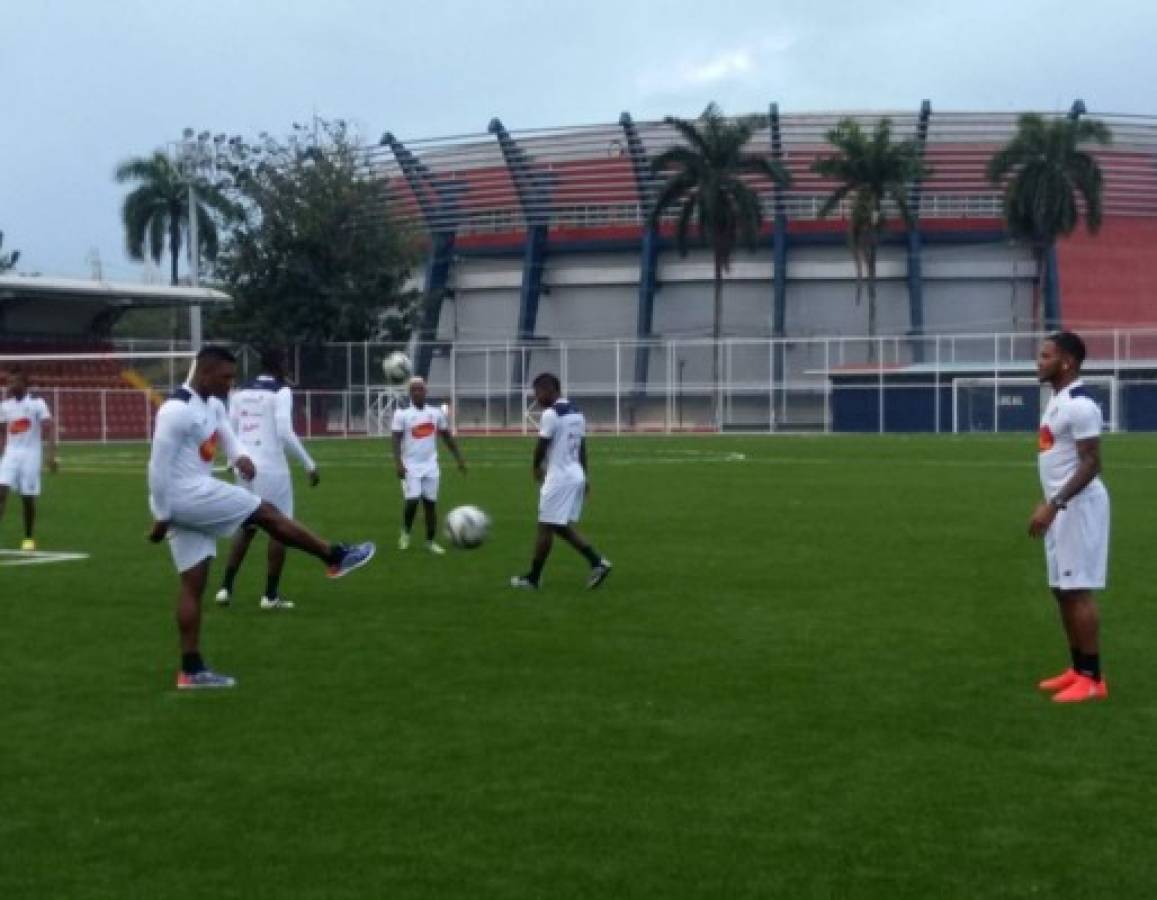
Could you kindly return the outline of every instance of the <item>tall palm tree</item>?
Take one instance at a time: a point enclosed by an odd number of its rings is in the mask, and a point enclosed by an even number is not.
[[[892,140],[891,120],[880,119],[869,136],[854,119],[845,118],[827,133],[826,140],[837,152],[816,160],[812,166],[813,173],[837,182],[837,186],[827,198],[817,214],[824,219],[848,200],[848,241],[854,257],[856,273],[856,304],[860,302],[863,277],[866,270],[868,298],[868,335],[875,336],[877,328],[877,261],[880,241],[888,226],[888,208],[892,205],[907,227],[914,227],[914,218],[908,202],[911,184],[931,174],[913,140],[897,141]]]
[[[158,265],[165,250],[166,236],[171,260],[171,284],[178,283],[178,262],[184,234],[188,231],[189,209],[189,181],[164,153],[157,151],[150,157],[137,157],[122,162],[116,169],[115,177],[118,183],[133,183],[139,185],[126,196],[122,206],[122,215],[128,256],[134,260],[143,261],[147,255]],[[234,214],[234,208],[227,198],[211,184],[201,182],[195,185],[198,222],[198,240],[202,257],[211,260],[216,258],[218,247],[218,234],[216,221],[211,213],[215,212],[227,220]]]
[[[1102,220],[1103,176],[1100,166],[1091,153],[1080,149],[1080,145],[1092,143],[1108,145],[1112,139],[1110,130],[1100,121],[1069,117],[1049,120],[1037,114],[1024,114],[1019,119],[1016,135],[988,161],[987,176],[994,185],[1004,185],[1004,219],[1011,235],[1032,247],[1037,269],[1037,289],[1034,293],[1034,323],[1038,316],[1040,293],[1045,297],[1044,324],[1047,329],[1059,328],[1060,320],[1055,262],[1055,243],[1058,237],[1071,234],[1079,224],[1083,207],[1085,225],[1091,235],[1098,231]]]
[[[722,299],[723,275],[729,268],[734,249],[741,239],[754,250],[764,218],[758,192],[743,176],[761,176],[786,188],[792,181],[785,167],[768,156],[745,154],[743,150],[757,129],[767,126],[766,116],[754,115],[728,120],[716,104],[711,102],[695,121],[669,116],[663,120],[681,136],[685,145],[669,148],[651,162],[653,172],[667,176],[658,193],[649,218],[655,227],[669,208],[679,207],[675,236],[678,252],[686,257],[693,223],[700,239],[711,247],[714,265],[714,297],[712,334],[715,341],[712,370],[716,393],[717,417],[722,420],[722,394],[719,373],[719,342],[722,335]]]

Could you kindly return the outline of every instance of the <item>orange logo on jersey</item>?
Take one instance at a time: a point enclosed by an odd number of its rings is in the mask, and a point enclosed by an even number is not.
[[[29,431],[32,426],[32,421],[28,418],[22,418],[10,422],[8,428],[9,434],[16,435],[22,434]]]
[[[213,434],[199,445],[199,455],[204,462],[212,462],[215,457],[218,444],[218,434],[215,430]]]
[[[1041,426],[1038,433],[1038,452],[1045,452],[1052,449],[1055,443],[1055,437],[1047,424]]]
[[[413,427],[411,431],[412,436],[417,439],[422,439],[432,436],[436,430],[435,425],[431,422],[426,421],[418,424]]]

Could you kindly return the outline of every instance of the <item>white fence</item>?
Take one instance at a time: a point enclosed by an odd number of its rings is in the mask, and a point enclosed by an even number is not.
[[[557,373],[568,396],[583,410],[593,431],[614,433],[743,432],[926,432],[1034,430],[1040,414],[1041,392],[1035,380],[1035,357],[1042,335],[1021,333],[864,338],[727,339],[718,343],[697,339],[591,341],[411,346],[408,353],[426,372],[432,402],[449,405],[456,429],[477,434],[525,434],[533,430],[531,381],[541,371]],[[297,429],[308,438],[377,435],[388,429],[389,413],[403,398],[400,384],[385,385],[380,361],[398,346],[360,343],[297,349],[293,358],[298,382],[321,387],[295,391]],[[1104,408],[1107,424],[1118,430],[1157,430],[1157,329],[1084,333],[1090,353],[1084,368]],[[54,409],[63,440],[136,440],[148,437],[158,394],[140,389],[40,387]]]

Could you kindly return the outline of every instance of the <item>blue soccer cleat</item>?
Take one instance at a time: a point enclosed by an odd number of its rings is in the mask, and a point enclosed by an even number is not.
[[[368,563],[374,556],[376,549],[374,542],[365,542],[360,544],[348,546],[338,545],[342,552],[340,560],[328,567],[327,574],[329,578],[339,578]]]
[[[184,672],[179,672],[176,685],[178,690],[191,690],[224,689],[236,687],[236,679],[230,676],[217,673],[206,669],[194,673]]]

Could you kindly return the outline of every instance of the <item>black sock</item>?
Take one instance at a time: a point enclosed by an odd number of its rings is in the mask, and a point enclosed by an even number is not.
[[[586,548],[580,551],[583,557],[589,562],[592,567],[599,565],[602,561],[602,557],[593,547],[588,545]]]
[[[269,575],[267,578],[265,593],[265,597],[269,599],[278,599],[279,583],[280,576]]]
[[[181,666],[182,672],[189,674],[195,674],[204,670],[206,667],[199,652],[193,652],[189,653],[183,653],[181,659]]]
[[[347,548],[342,544],[336,543],[330,545],[329,552],[326,561],[328,565],[336,565],[341,562],[346,554]]]
[[[1080,654],[1079,650],[1075,647],[1071,647],[1070,650],[1071,666],[1074,671],[1079,668]]]
[[[1076,669],[1079,674],[1089,677],[1096,681],[1101,681],[1101,672],[1099,654],[1085,654],[1078,651]]]
[[[545,560],[541,561],[535,560],[532,563],[528,577],[531,582],[536,585],[540,582],[541,577],[545,564]]]
[[[237,568],[231,567],[227,567],[225,571],[222,586],[226,590],[231,593],[233,592],[235,578],[238,572]]]

